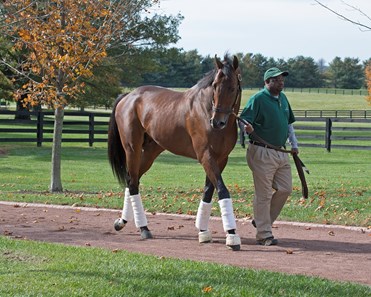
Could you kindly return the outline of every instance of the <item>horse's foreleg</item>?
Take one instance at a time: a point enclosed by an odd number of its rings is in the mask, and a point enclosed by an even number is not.
[[[217,176],[217,177],[218,201],[220,208],[223,226],[224,231],[227,232],[226,243],[227,247],[228,247],[235,251],[240,250],[241,240],[238,234],[236,234],[236,222],[234,214],[233,209],[232,199],[230,198],[230,194],[223,181],[221,175]]]
[[[206,178],[203,198],[200,202],[197,213],[195,225],[199,232],[198,237],[199,235],[199,242],[203,243],[212,242],[212,234],[208,228],[209,220],[211,215],[212,207],[212,196],[215,188],[207,176]]]
[[[233,211],[233,207],[229,192],[223,181],[221,174],[226,164],[227,159],[223,160],[219,165],[209,160],[214,160],[210,156],[206,155],[202,157],[207,162],[201,162],[206,172],[209,179],[213,184],[217,190],[219,201],[218,201],[220,208],[223,226],[224,231],[227,233],[226,238],[226,243],[227,247],[233,250],[240,250],[241,241],[239,235],[236,234],[236,222]]]
[[[133,213],[133,209],[130,196],[129,188],[126,188],[125,191],[123,208],[121,218],[117,219],[114,223],[114,227],[116,231],[118,231],[125,227],[125,226],[128,221],[132,221],[134,217]]]
[[[240,250],[241,240],[238,234],[235,233],[236,227],[236,222],[233,211],[232,199],[230,198],[226,198],[222,199],[219,199],[218,203],[219,203],[221,214],[223,226],[224,231],[227,232],[226,245],[230,248],[235,251]]]
[[[147,226],[148,226],[147,218],[146,217],[143,206],[140,193],[133,195],[130,196],[133,210],[134,220],[135,224],[137,228],[140,228],[141,232],[141,237],[144,239],[149,239],[153,238],[152,235]]]

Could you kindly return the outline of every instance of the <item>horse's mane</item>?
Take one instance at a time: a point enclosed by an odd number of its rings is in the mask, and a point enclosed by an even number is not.
[[[214,69],[205,74],[205,76],[198,81],[196,85],[199,89],[204,89],[212,85],[213,80],[214,81],[216,73],[217,73],[217,69]],[[223,74],[229,77],[232,75],[232,61],[230,57],[226,54],[224,57],[224,59],[223,63],[224,67],[222,69]]]

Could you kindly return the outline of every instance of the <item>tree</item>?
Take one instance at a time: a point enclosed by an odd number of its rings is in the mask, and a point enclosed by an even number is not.
[[[6,70],[0,63],[0,99],[11,100],[12,98],[13,89],[14,87],[12,82],[7,76]],[[7,55],[9,50],[9,43],[3,38],[0,37],[0,57],[3,57]]]
[[[370,31],[371,29],[371,24],[367,25],[362,21],[356,20],[342,13],[340,13],[332,9],[328,6],[322,3],[321,1],[315,0],[315,2],[332,13],[336,15],[341,19],[345,21],[349,22],[357,26],[362,30]],[[356,12],[367,21],[371,21],[371,18],[363,11],[359,8],[346,3],[347,2],[343,2],[344,4],[348,9],[347,12],[352,11]]]
[[[93,68],[93,76],[86,78],[82,78],[82,81],[85,85],[83,89],[77,94],[71,106],[77,107],[83,110],[87,107],[103,107],[107,108],[111,107],[118,94],[122,93],[120,79],[123,70],[114,63],[114,59],[108,57],[103,60],[101,65],[98,65]]]
[[[7,79],[8,80],[3,79],[0,88],[2,89],[3,97],[9,101],[13,101],[13,95],[14,91],[22,87],[27,80],[23,77],[17,73],[13,73],[10,67],[18,67],[17,66],[19,61],[23,59],[23,51],[16,51],[12,48],[12,44],[10,40],[4,36],[0,36],[0,60],[6,60],[9,66],[9,67],[1,63],[0,64],[0,70]],[[16,109],[18,111],[15,116],[15,119],[22,120],[30,120],[31,118],[28,108],[28,104],[22,101],[28,96],[22,95],[17,102]]]
[[[337,56],[329,65],[328,71],[330,78],[331,83],[335,88],[352,89],[357,89],[362,87],[364,79],[363,68],[358,58],[345,58],[343,60]]]
[[[367,64],[365,68],[365,74],[367,87],[368,91],[368,95],[366,99],[368,102],[370,106],[371,104],[371,59],[370,59]]]
[[[1,70],[0,71],[0,99],[10,100],[8,99],[11,98],[13,90],[13,85],[11,81],[5,76]]]
[[[288,87],[301,87],[305,88],[320,87],[322,84],[318,64],[317,65],[312,57],[298,56],[295,58],[288,59],[287,63],[287,67],[282,67],[282,69],[287,69],[290,74],[292,73],[293,75],[289,75],[285,84]]]
[[[133,28],[126,27],[126,23],[137,17],[137,14],[132,15],[133,7],[141,5],[149,7],[159,1],[153,0],[143,0],[129,6],[130,1],[88,0],[57,0],[51,1],[14,0],[3,2],[0,8],[0,22],[1,34],[11,38],[14,44],[14,50],[27,52],[23,59],[15,68],[3,58],[0,62],[27,79],[20,90],[15,94],[17,99],[24,97],[24,104],[36,105],[43,104],[55,109],[55,121],[53,138],[51,179],[50,192],[63,191],[61,179],[61,148],[64,107],[73,103],[76,96],[85,86],[84,80],[92,76],[94,66],[101,64],[111,46],[125,43],[125,37],[133,34],[125,34]]]
[[[170,48],[160,55],[158,57],[156,62],[158,66],[151,72],[143,74],[143,80],[144,84],[153,84],[168,87],[184,87],[188,88],[194,85],[201,78],[203,73],[202,57],[198,54],[196,50],[185,52],[177,48]]]
[[[264,73],[268,68],[272,67],[268,61],[268,59],[261,54],[256,54],[248,53],[243,57],[242,62],[244,71],[243,74],[242,87],[262,87],[264,84],[263,79]]]

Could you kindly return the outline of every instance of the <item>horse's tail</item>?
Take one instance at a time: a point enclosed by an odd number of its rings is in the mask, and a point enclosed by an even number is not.
[[[122,145],[116,120],[115,115],[116,110],[117,106],[121,99],[128,94],[121,94],[116,100],[113,106],[113,108],[109,123],[108,138],[108,157],[113,173],[121,184],[127,186],[128,180],[128,173],[126,167],[126,155],[124,149]]]

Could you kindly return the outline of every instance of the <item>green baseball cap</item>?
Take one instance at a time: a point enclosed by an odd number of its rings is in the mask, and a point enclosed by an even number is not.
[[[270,78],[275,77],[280,75],[287,76],[290,74],[286,71],[282,71],[279,69],[275,67],[274,67],[267,70],[264,75],[264,81],[268,80]]]

